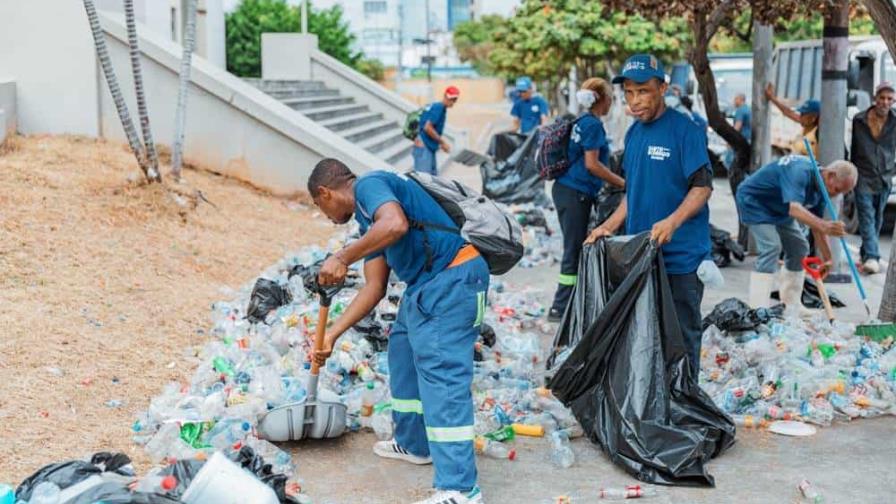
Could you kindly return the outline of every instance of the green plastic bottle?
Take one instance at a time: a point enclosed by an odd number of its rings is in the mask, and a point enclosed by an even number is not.
[[[507,425],[499,429],[490,433],[485,434],[484,437],[491,440],[501,442],[513,440],[515,437],[515,432],[512,425]]]
[[[228,376],[232,377],[236,374],[230,362],[226,358],[218,356],[213,359],[213,367],[217,372],[222,373]]]

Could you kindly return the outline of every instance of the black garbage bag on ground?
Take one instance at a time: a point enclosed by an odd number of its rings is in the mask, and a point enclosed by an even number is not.
[[[488,347],[493,347],[496,342],[497,337],[494,329],[488,324],[483,322],[480,326],[480,331],[478,339],[477,337],[477,342]],[[483,361],[483,356],[478,346],[474,346],[474,361],[479,362]]]
[[[801,297],[801,301],[804,307],[811,309],[823,309],[823,304],[818,289],[813,280],[808,277],[804,279],[804,286]],[[844,302],[834,293],[827,291],[830,303],[833,308],[841,308],[846,306]],[[776,290],[771,293],[771,299],[780,300],[780,292]]]
[[[557,397],[572,410],[592,442],[599,444],[612,461],[640,480],[651,483],[688,486],[714,486],[714,478],[707,472],[706,463],[735,442],[735,425],[698,386],[697,378],[690,374],[683,337],[680,331],[662,258],[646,232],[640,235],[605,239],[583,249],[579,265],[577,285],[554,342],[554,352],[573,347],[564,361],[550,370],[550,388]]]
[[[382,325],[377,321],[372,312],[367,316],[353,326],[355,330],[362,334],[365,339],[370,342],[373,348],[377,352],[381,352],[386,351],[388,344],[388,337]]]
[[[625,195],[625,189],[606,183],[604,183],[598,193],[589,224],[589,229],[595,228],[607,220],[618,207]],[[623,151],[619,150],[610,155],[608,168],[614,173],[623,177],[622,168]]]
[[[745,259],[745,251],[736,241],[731,238],[731,234],[710,224],[710,232],[712,244],[712,258],[716,265],[721,268],[730,265],[732,257],[741,262]]]
[[[263,322],[270,312],[290,302],[291,297],[288,291],[273,280],[262,278],[258,278],[254,286],[251,294],[246,317],[250,322],[255,323]]]
[[[524,142],[529,136],[509,131],[508,132],[498,133],[493,135],[486,153],[493,158],[495,162],[506,161]]]
[[[78,490],[74,496],[65,499],[67,504],[91,504],[97,502],[105,502],[111,504],[135,503],[140,504],[159,504],[178,503],[178,500],[169,496],[143,493],[132,493],[126,486],[136,477],[128,455],[121,453],[100,452],[93,455],[90,461],[74,460],[50,464],[41,468],[22,482],[16,490],[16,499],[25,502],[31,499],[33,490],[41,483],[48,482],[55,484],[63,491],[77,485],[83,485],[83,490]],[[97,477],[96,485],[85,480]]]
[[[482,194],[494,201],[506,204],[531,203],[542,206],[547,206],[550,202],[544,190],[544,182],[540,175],[535,162],[535,152],[537,147],[535,135],[524,137],[523,142],[505,159],[499,158],[497,154],[505,154],[496,148],[495,161],[489,161],[481,164],[480,168],[483,184]],[[509,135],[520,136],[512,133],[499,133],[495,137]],[[495,144],[497,140],[493,139],[491,143]]]
[[[265,462],[263,458],[259,455],[249,446],[243,446],[237,454],[234,461],[242,467],[256,475],[261,481],[273,489],[278,498],[282,504],[290,504],[297,501],[286,495],[286,484],[288,480],[288,476],[284,474],[273,473],[271,464]]]
[[[736,298],[728,298],[717,304],[709,315],[703,318],[702,325],[704,331],[712,324],[722,331],[745,331],[752,330],[761,324],[765,324],[775,319],[783,318],[784,304],[779,304],[770,308],[763,308],[751,309],[746,303]]]

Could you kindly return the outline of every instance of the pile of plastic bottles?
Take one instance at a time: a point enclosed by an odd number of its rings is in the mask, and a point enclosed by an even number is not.
[[[257,436],[256,427],[260,418],[273,407],[304,400],[310,367],[310,342],[317,326],[318,300],[304,290],[300,274],[290,277],[288,273],[295,265],[312,265],[327,256],[324,248],[310,247],[286,257],[261,274],[287,290],[292,300],[269,313],[263,322],[251,323],[245,318],[252,285],[245,286],[229,301],[212,304],[212,339],[201,348],[187,350],[188,357],[199,364],[189,384],[170,383],[133,424],[133,440],[143,445],[154,462],[208,456],[216,450],[231,454],[247,444],[273,465],[274,472],[296,477],[296,466],[288,453]],[[495,331],[491,341],[478,343],[474,390],[479,453],[512,460],[509,433],[550,436],[553,458],[560,467],[567,467],[574,462],[568,439],[582,433],[572,415],[543,388],[544,352],[540,345],[540,336],[552,330],[544,320],[545,308],[536,302],[531,292],[511,291],[495,280],[489,295],[489,306],[483,327]],[[338,339],[325,367],[321,369],[319,397],[347,404],[349,430],[371,429],[380,439],[392,438],[391,400],[388,383],[387,335],[395,318],[404,285],[394,282],[373,314]],[[342,289],[330,307],[330,320],[338,318],[357,291],[357,287]],[[335,240],[328,248],[335,249],[341,243]]]
[[[893,338],[879,342],[854,335],[854,325],[836,321],[832,324],[820,313],[808,320],[796,318],[778,319],[759,325],[752,330],[723,332],[711,325],[704,333],[701,361],[701,387],[711,395],[718,406],[732,415],[736,422],[745,428],[762,427],[772,420],[795,419],[826,426],[835,420],[847,421],[857,418],[896,413],[896,350],[892,350]]]
[[[558,217],[554,208],[542,207],[529,203],[506,206],[502,205],[504,210],[516,218],[523,230],[523,241],[525,249],[525,255],[518,264],[521,268],[530,268],[541,265],[551,265],[556,263],[561,259],[563,248],[562,237]]]

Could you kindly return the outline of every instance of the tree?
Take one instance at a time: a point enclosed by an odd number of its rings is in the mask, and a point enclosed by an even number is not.
[[[490,61],[489,56],[494,48],[494,33],[508,23],[506,19],[497,15],[486,15],[477,20],[466,21],[458,24],[453,31],[453,42],[461,62],[469,62],[477,72],[483,75],[491,75],[496,71]]]
[[[180,178],[182,168],[183,148],[185,132],[186,110],[191,71],[192,55],[195,47],[197,0],[187,0],[187,5],[185,33],[183,37],[183,49],[181,65],[179,75],[179,88],[175,119],[175,133],[172,148],[172,174],[176,179]]]
[[[285,0],[242,0],[236,9],[226,16],[226,38],[227,68],[229,72],[242,77],[261,77],[261,33],[295,33],[300,31],[300,13],[298,7],[287,4]],[[363,54],[352,49],[356,37],[350,33],[348,24],[343,18],[343,10],[337,5],[327,9],[316,9],[309,5],[308,12],[308,32],[318,35],[318,44],[321,51],[356,69],[362,59]]]
[[[159,160],[152,134],[144,88],[140,55],[133,2],[133,0],[124,0],[124,9],[128,36],[129,52],[132,68],[138,111],[146,156],[152,170],[159,172]]]
[[[506,22],[496,28],[492,38],[494,45],[488,60],[498,74],[510,78],[522,75],[528,75],[554,89],[567,77],[571,68],[575,65],[579,75],[588,76],[613,73],[629,54],[639,52],[652,52],[662,59],[677,59],[682,55],[690,37],[682,19],[664,19],[657,22],[649,21],[640,15],[611,10],[601,3],[584,0],[555,0],[547,3],[542,0],[526,0]]]
[[[104,33],[101,26],[93,0],[83,0],[91,31],[94,39],[95,47],[102,69],[130,147],[136,158],[138,163],[146,178],[151,182],[157,182],[161,181],[160,173],[149,165],[133,121],[123,96],[109,55]]]

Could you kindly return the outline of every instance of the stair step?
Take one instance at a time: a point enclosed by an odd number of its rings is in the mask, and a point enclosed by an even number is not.
[[[354,104],[354,98],[350,97],[337,96],[320,96],[283,99],[281,101],[288,106],[295,110],[306,111],[331,107],[337,105]]]
[[[393,121],[384,119],[375,122],[363,124],[347,129],[340,131],[340,134],[348,140],[354,142],[360,142],[391,129],[398,128],[398,124]]]
[[[363,104],[342,104],[344,105],[339,105],[302,111],[303,114],[316,121],[320,120],[352,115],[359,113],[364,112],[369,110],[368,106]]]
[[[307,97],[314,97],[337,96],[341,95],[337,89],[322,88],[320,89],[302,90],[300,89],[296,90],[262,91],[269,95],[282,101],[291,99]]]
[[[382,132],[361,142],[360,145],[370,152],[376,154],[385,150],[394,145],[398,144],[403,140],[408,141],[404,136],[401,129],[396,127]]]
[[[403,138],[402,140],[387,148],[375,154],[390,164],[393,164],[405,156],[409,156],[414,145],[412,141]]]
[[[245,81],[264,91],[302,90],[315,90],[324,89],[326,85],[321,81],[280,80],[264,80],[255,78],[245,79]]]
[[[346,116],[341,116],[330,119],[316,121],[323,126],[335,132],[341,132],[355,127],[379,121],[383,118],[382,113],[372,112],[367,112],[360,113]]]
[[[398,173],[404,173],[413,170],[413,158],[410,151],[406,154],[396,159],[390,163],[395,169]]]

